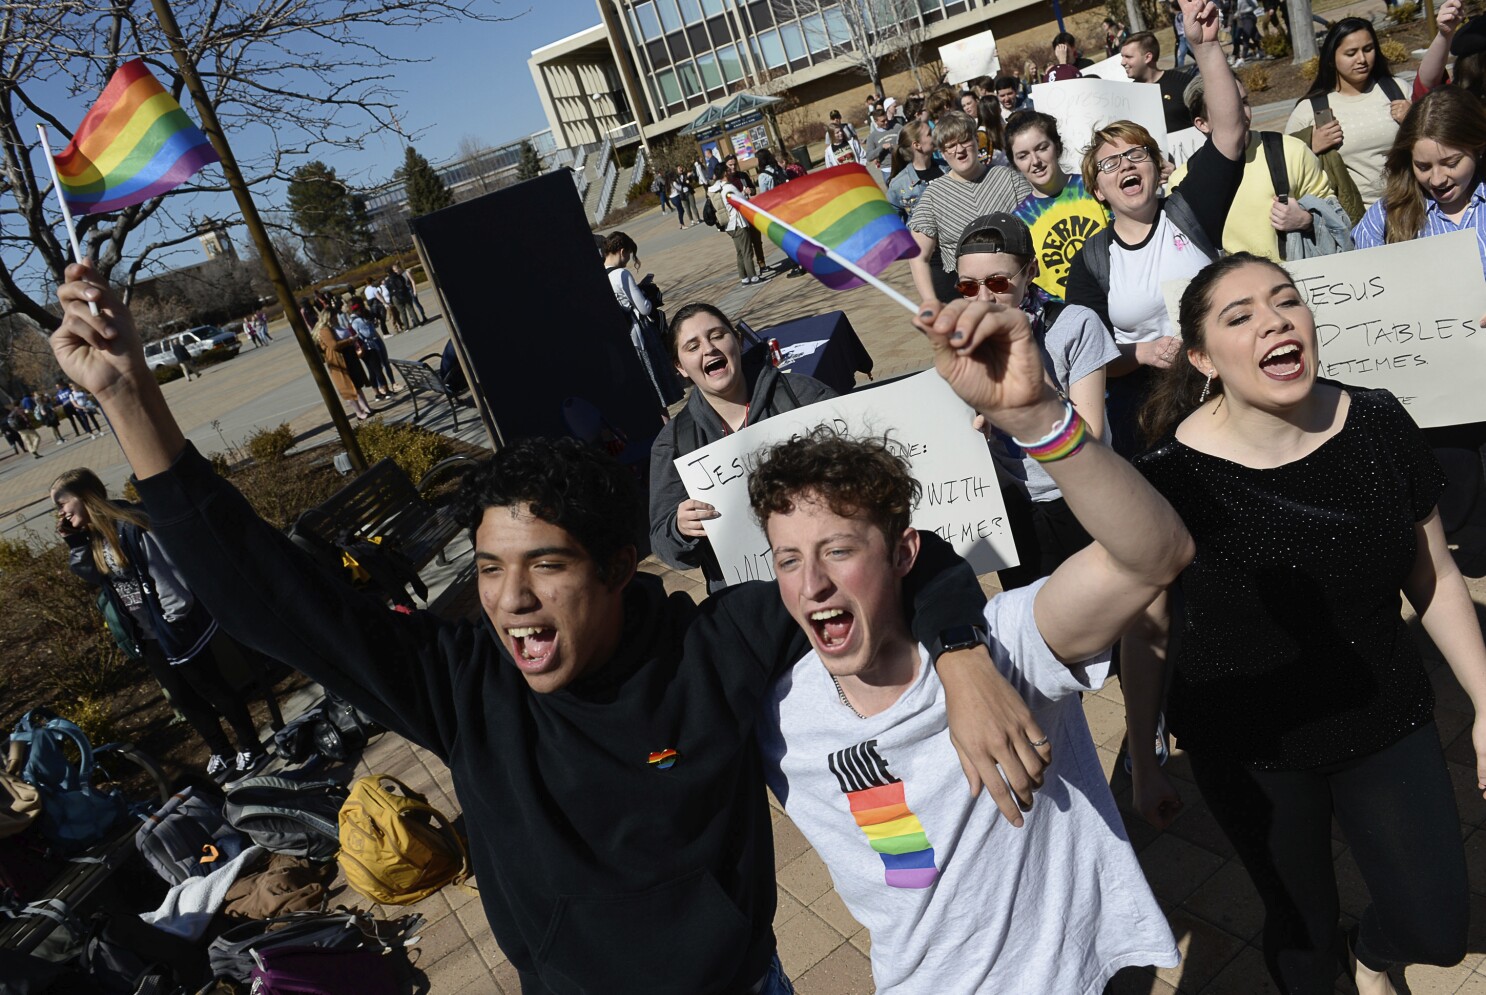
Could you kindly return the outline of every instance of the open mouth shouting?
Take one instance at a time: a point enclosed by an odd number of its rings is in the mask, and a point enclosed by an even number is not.
[[[836,655],[847,652],[855,626],[855,618],[853,614],[841,608],[829,608],[812,612],[809,617],[812,635],[818,652],[827,655]]]
[[[702,370],[703,374],[709,381],[715,382],[724,379],[729,371],[729,363],[726,356],[719,354],[703,362]]]
[[[1137,172],[1132,171],[1120,179],[1118,187],[1120,192],[1131,197],[1137,197],[1144,191],[1144,181],[1141,175]]]
[[[505,631],[509,640],[513,659],[522,672],[541,673],[548,669],[554,660],[558,634],[556,629],[550,626],[507,626]]]
[[[1259,364],[1262,372],[1271,379],[1279,381],[1291,381],[1301,376],[1305,371],[1305,360],[1299,344],[1293,341],[1288,341],[1275,346],[1264,355]]]

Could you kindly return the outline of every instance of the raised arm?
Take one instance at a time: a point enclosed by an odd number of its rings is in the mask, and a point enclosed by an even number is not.
[[[1238,161],[1243,159],[1246,150],[1248,126],[1244,120],[1237,82],[1222,50],[1220,39],[1220,20],[1217,5],[1210,0],[1179,0],[1189,45],[1193,52],[1198,69],[1205,83],[1205,100],[1213,145],[1228,159]]]
[[[1050,649],[1064,662],[1080,663],[1112,644],[1130,623],[1179,573],[1193,557],[1192,539],[1173,509],[1128,462],[1087,434],[1082,445],[1068,455],[1043,464],[1078,519],[1095,541],[1060,566],[1039,591],[1034,608],[1038,628]],[[1017,440],[1040,441],[1058,426],[1069,426],[1071,440],[1077,423],[1067,421],[1069,409],[1044,381],[1041,357],[1027,317],[1021,310],[978,301],[948,304],[932,325],[919,323],[931,339],[938,371],[966,403]]]
[[[1415,93],[1431,91],[1443,83],[1451,45],[1454,37],[1463,20],[1463,0],[1445,0],[1438,9],[1436,15],[1437,32],[1428,47],[1417,71]]]

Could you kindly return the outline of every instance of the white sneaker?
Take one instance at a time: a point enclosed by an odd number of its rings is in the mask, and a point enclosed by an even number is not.
[[[210,777],[214,778],[227,772],[229,768],[228,762],[224,756],[220,754],[213,754],[210,758],[206,767],[206,774]]]

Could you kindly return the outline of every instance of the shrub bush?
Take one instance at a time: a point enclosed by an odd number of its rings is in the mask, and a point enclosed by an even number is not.
[[[1394,6],[1387,13],[1387,18],[1395,24],[1401,25],[1411,23],[1419,14],[1419,4],[1410,0],[1406,0]]]
[[[1268,70],[1261,67],[1252,67],[1239,72],[1239,77],[1247,89],[1251,93],[1261,92],[1268,89],[1271,83],[1271,78]]]
[[[1291,55],[1291,46],[1288,36],[1282,32],[1276,32],[1263,35],[1261,39],[1261,50],[1267,57],[1275,59],[1284,58]]]
[[[95,748],[121,739],[115,718],[107,700],[86,694],[78,697],[70,704],[63,704],[53,709],[62,717],[68,719],[80,727]]]
[[[1389,61],[1390,65],[1395,67],[1411,61],[1411,52],[1407,45],[1395,39],[1390,38],[1381,40],[1380,45],[1380,50],[1383,56]]]
[[[654,174],[648,169],[641,174],[640,180],[630,186],[626,199],[626,203],[643,199],[648,195],[652,195],[651,186],[654,181]]]
[[[377,417],[356,427],[357,438],[369,465],[390,456],[415,484],[438,462],[454,453],[454,448],[449,439],[441,435],[411,424],[386,424]]]
[[[1319,56],[1314,56],[1297,66],[1300,77],[1308,82],[1314,82],[1319,70]]]
[[[253,431],[246,441],[246,450],[252,458],[261,463],[272,462],[281,459],[294,445],[296,439],[288,423],[282,423],[274,429],[260,428]]]

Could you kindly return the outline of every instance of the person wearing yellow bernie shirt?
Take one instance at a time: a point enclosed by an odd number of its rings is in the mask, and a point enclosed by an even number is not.
[[[1278,262],[1282,261],[1281,237],[1290,231],[1306,231],[1313,225],[1313,216],[1297,202],[1302,196],[1335,197],[1335,192],[1318,159],[1305,142],[1287,135],[1281,136],[1290,191],[1286,204],[1278,201],[1264,146],[1259,132],[1250,130],[1245,156],[1244,174],[1223,230],[1223,249],[1230,253],[1246,251]],[[1187,89],[1185,98],[1197,129],[1209,132],[1202,82],[1199,76]],[[1187,168],[1184,163],[1170,178],[1169,189],[1177,189],[1186,176]],[[1251,110],[1246,89],[1240,81],[1239,87],[1246,119],[1251,121]]]

